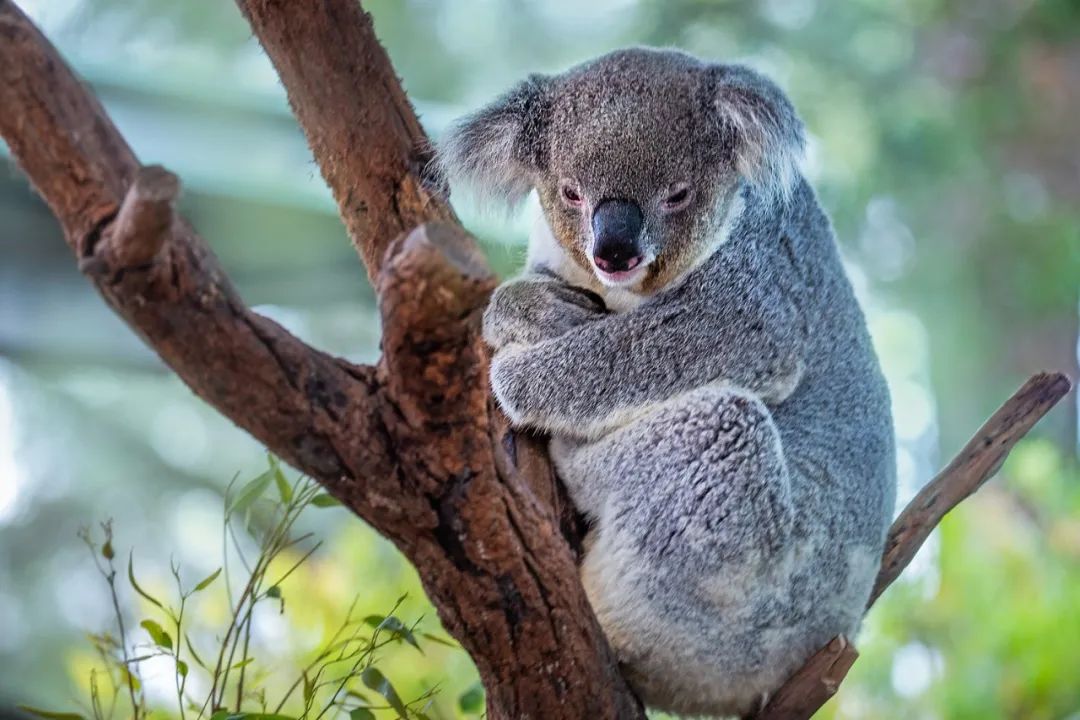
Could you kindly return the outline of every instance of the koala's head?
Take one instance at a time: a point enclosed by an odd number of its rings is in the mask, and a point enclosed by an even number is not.
[[[438,146],[439,167],[452,180],[461,180],[481,194],[514,203],[535,187],[553,235],[579,266],[593,272],[602,284],[649,294],[666,285],[716,247],[717,238],[741,181],[750,184],[769,202],[784,202],[796,181],[803,143],[803,128],[788,100],[774,83],[743,66],[709,64],[677,51],[638,48],[616,51],[554,76],[532,76],[492,103],[457,123]]]

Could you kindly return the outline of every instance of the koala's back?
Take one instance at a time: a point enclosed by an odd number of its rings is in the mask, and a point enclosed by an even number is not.
[[[818,617],[823,626],[844,627],[852,633],[861,617],[878,568],[895,501],[895,451],[889,392],[873,348],[866,322],[842,265],[832,229],[810,186],[803,181],[796,190],[783,222],[779,240],[782,260],[790,270],[790,292],[807,324],[806,368],[794,394],[770,409],[782,441],[790,475],[795,518],[793,539],[809,560],[792,575],[790,614]]]
[[[583,577],[595,610],[626,666],[632,682],[649,704],[685,713],[745,713],[834,635],[855,633],[877,572],[895,495],[894,451],[889,399],[864,320],[842,266],[831,228],[808,185],[801,183],[781,216],[752,197],[733,234],[742,247],[730,247],[670,296],[658,296],[654,302],[740,303],[745,291],[729,278],[777,283],[804,323],[803,367],[795,389],[781,400],[768,401],[738,388],[702,388],[646,411],[619,430],[597,440],[575,443],[557,438],[556,465],[571,487],[597,487],[600,477],[618,478],[619,492],[574,498],[596,518],[596,537],[586,556]],[[768,468],[770,436],[777,436],[784,469]],[[726,262],[747,268],[718,284],[718,264]],[[735,435],[724,435],[733,401],[738,405]],[[763,488],[775,488],[783,495],[763,503]]]

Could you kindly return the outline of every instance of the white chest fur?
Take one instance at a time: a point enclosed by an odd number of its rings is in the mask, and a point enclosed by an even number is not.
[[[553,236],[551,229],[542,213],[537,213],[529,238],[526,268],[546,267],[574,285],[586,288],[600,295],[609,309],[614,312],[625,312],[636,309],[646,298],[623,288],[613,288],[602,285],[594,275],[579,266]]]

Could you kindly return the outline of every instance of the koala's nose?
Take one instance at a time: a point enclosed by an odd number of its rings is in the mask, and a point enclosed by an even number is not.
[[[605,200],[596,207],[592,217],[592,227],[594,239],[593,259],[599,269],[610,273],[627,271],[638,265],[642,258],[639,240],[643,222],[643,215],[638,205],[632,201],[620,200]]]

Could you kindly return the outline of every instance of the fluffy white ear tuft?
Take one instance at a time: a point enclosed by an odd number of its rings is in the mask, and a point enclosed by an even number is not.
[[[737,171],[766,198],[783,202],[789,199],[798,181],[804,154],[804,128],[790,101],[779,87],[764,76],[742,65],[720,65],[709,68],[713,79],[713,100],[723,134],[731,144]]]
[[[436,144],[436,169],[443,180],[462,185],[473,192],[478,199],[510,205],[520,202],[534,186],[537,173],[547,164],[546,120],[549,103],[549,78],[533,75],[487,106],[457,121]]]

